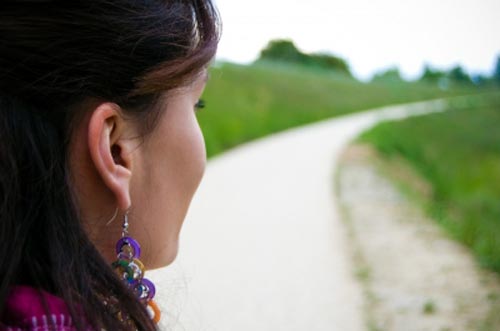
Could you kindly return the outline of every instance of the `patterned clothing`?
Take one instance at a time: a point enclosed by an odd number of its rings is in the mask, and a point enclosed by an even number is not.
[[[0,320],[0,331],[76,331],[75,327],[66,305],[62,299],[51,294],[45,291],[26,286],[14,286],[6,301],[5,307]],[[51,314],[46,314],[48,310]]]

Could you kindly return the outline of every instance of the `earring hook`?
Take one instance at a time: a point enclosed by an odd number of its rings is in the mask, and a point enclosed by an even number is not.
[[[117,207],[114,214],[110,220],[106,223],[106,227],[107,226],[112,222],[113,222],[116,217],[118,213],[118,207]]]
[[[128,230],[129,226],[128,217],[128,210],[127,210],[124,216],[124,222],[122,226],[122,237],[128,236]]]

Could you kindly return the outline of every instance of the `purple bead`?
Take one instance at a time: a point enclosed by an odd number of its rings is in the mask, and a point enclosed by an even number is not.
[[[148,300],[150,300],[154,298],[156,292],[155,285],[149,280],[144,278],[141,282],[142,282],[142,284],[148,288]]]
[[[129,245],[131,246],[133,250],[133,254],[132,258],[139,258],[141,252],[139,243],[134,239],[130,237],[123,237],[117,242],[116,247],[116,253],[117,255],[121,253],[122,247],[125,245]]]

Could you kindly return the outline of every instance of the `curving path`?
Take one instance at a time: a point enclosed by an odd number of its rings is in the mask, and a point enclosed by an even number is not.
[[[157,284],[158,301],[164,311],[163,324],[167,330],[210,331],[323,330],[364,331],[361,290],[352,273],[349,244],[341,222],[333,189],[333,177],[340,152],[359,133],[380,121],[444,110],[446,101],[433,101],[381,108],[330,120],[287,131],[246,144],[211,160],[208,165],[205,177],[193,201],[181,235],[180,251],[176,261],[166,268],[148,273]]]

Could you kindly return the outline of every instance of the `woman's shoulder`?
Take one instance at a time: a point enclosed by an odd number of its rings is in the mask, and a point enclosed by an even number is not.
[[[76,331],[70,314],[64,300],[45,291],[28,286],[14,286],[11,290],[9,295],[5,303],[4,310],[1,315],[0,326],[0,331]]]

